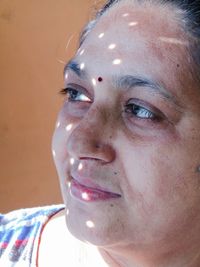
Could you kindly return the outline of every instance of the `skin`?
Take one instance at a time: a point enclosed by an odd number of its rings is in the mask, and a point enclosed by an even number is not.
[[[90,32],[76,56],[76,60],[79,64],[84,63],[84,70],[88,74],[82,79],[69,69],[65,78],[65,88],[70,84],[78,91],[83,88],[85,100],[72,102],[66,100],[58,116],[58,122],[53,139],[54,158],[60,181],[64,201],[66,205],[66,220],[69,231],[79,239],[97,246],[102,256],[109,266],[138,267],[181,266],[194,267],[200,264],[199,252],[200,238],[200,174],[196,171],[200,161],[200,91],[192,73],[190,57],[188,53],[188,35],[181,27],[180,13],[174,8],[149,4],[137,5],[124,0],[102,16],[94,29]],[[121,194],[121,198],[84,203],[71,196],[68,185],[71,172],[90,179],[109,191]],[[137,86],[129,90],[114,85],[114,79],[122,75],[133,75],[147,78],[162,86],[164,95],[146,86]],[[125,110],[126,103],[133,103],[143,107],[142,113],[134,114]],[[121,64],[113,64],[114,59],[121,59]],[[117,45],[113,50],[107,48],[110,44]],[[98,77],[103,77],[103,81],[98,82]],[[104,37],[98,38],[100,33],[104,33]],[[81,162],[82,170],[78,169]],[[129,16],[122,16],[128,12]]]

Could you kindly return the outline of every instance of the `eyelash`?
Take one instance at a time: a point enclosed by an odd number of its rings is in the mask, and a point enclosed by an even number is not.
[[[125,106],[125,112],[132,115],[132,116],[136,117],[141,120],[146,119],[156,122],[161,121],[162,117],[161,115],[157,115],[157,112],[154,112],[149,109],[144,107],[144,106],[134,103],[130,103],[126,105]],[[141,115],[138,115],[139,114]]]
[[[160,112],[154,112],[147,108],[146,108],[139,103],[140,104],[133,103],[129,103],[125,105],[125,108],[123,112],[130,114],[132,116],[136,117],[137,119],[144,120],[144,119],[156,122],[162,121],[163,117],[160,113],[159,115],[156,114]],[[85,94],[80,91],[76,89],[71,87],[67,87],[60,90],[60,94],[65,95],[67,95],[67,102],[92,102]],[[76,97],[82,95],[86,96],[85,97],[85,99],[75,100],[75,96]],[[142,115],[138,116],[139,113],[142,113]]]
[[[64,88],[60,90],[60,93],[63,95],[67,95],[67,101],[70,102],[76,102],[80,101],[87,102],[91,102],[91,100],[86,95],[79,91],[71,87],[66,87],[68,88]],[[78,96],[76,95],[84,95],[84,97],[83,98],[79,100],[78,100],[73,99]],[[85,100],[84,98],[85,96]]]

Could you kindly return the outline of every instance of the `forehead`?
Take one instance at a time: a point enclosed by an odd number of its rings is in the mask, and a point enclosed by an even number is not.
[[[130,36],[139,32],[140,35],[146,38],[158,38],[165,34],[174,39],[174,42],[179,39],[179,43],[185,42],[185,33],[180,26],[182,24],[181,21],[183,21],[184,15],[180,10],[170,5],[154,4],[149,1],[139,4],[134,1],[128,1],[124,0],[126,1],[121,1],[106,11],[98,21],[92,32],[93,33],[100,30],[105,33],[109,31],[113,31],[119,35],[124,34],[129,34]],[[93,34],[89,34],[90,37]]]
[[[121,1],[108,10],[98,21],[96,25],[88,35],[83,44],[88,50],[89,54],[96,53],[98,49],[108,55],[119,54],[125,52],[129,53],[134,50],[135,50],[139,56],[140,51],[144,56],[154,53],[156,57],[161,56],[163,61],[164,55],[171,56],[166,54],[166,52],[170,51],[172,57],[177,56],[182,52],[185,53],[188,43],[186,34],[180,25],[182,17],[179,10],[171,7],[172,6],[153,5],[148,2],[141,5],[128,1]]]
[[[167,72],[166,65],[174,65],[175,68],[182,65],[182,71],[187,64],[183,64],[183,58],[187,60],[186,51],[188,45],[186,35],[181,26],[181,16],[179,11],[170,6],[154,5],[148,3],[140,5],[127,1],[122,1],[110,9],[102,16],[84,41],[80,51],[77,54],[78,62],[83,63],[85,68],[89,61],[89,66],[96,64],[90,68],[96,71],[101,71],[104,76],[108,71],[105,67],[111,67],[114,65],[120,67],[111,70],[136,72],[147,72],[150,76],[153,72],[157,75],[163,71]],[[154,65],[152,69],[152,61]]]
[[[88,74],[84,77],[89,77],[89,81],[93,81],[100,76],[104,77],[104,81],[110,81],[116,75],[132,75],[150,80],[166,88],[177,97],[177,94],[181,95],[187,89],[190,82],[190,88],[196,88],[193,77],[191,59],[188,50],[188,39],[186,34],[181,25],[181,15],[179,11],[167,6],[152,5],[148,3],[145,5],[135,5],[131,2],[127,1],[121,1],[120,4],[113,7],[100,18],[95,26],[87,36],[81,47],[78,51],[75,57],[76,63],[81,71]]]

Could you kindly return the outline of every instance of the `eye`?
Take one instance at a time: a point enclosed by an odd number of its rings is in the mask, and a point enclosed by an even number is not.
[[[159,121],[162,120],[163,116],[162,116],[161,112],[160,112],[155,108],[151,107],[147,107],[146,108],[145,103],[142,102],[144,101],[136,100],[135,99],[135,103],[129,103],[125,105],[125,112],[129,114],[130,116],[135,117],[139,119],[155,121]]]
[[[71,87],[68,87],[63,89],[59,92],[62,94],[68,95],[67,96],[67,101],[70,102],[91,102],[91,99],[85,94],[79,90]]]
[[[125,110],[126,112],[131,113],[135,116],[142,119],[149,119],[154,117],[154,114],[149,110],[145,108],[135,104],[127,104]]]

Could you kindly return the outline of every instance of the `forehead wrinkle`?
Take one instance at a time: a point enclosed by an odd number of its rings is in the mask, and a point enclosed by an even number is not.
[[[123,76],[114,76],[113,79],[113,84],[115,87],[124,89],[128,90],[133,89],[136,87],[144,87],[148,88],[156,93],[161,95],[161,96],[179,106],[174,96],[166,89],[161,85],[156,82],[155,82],[144,77],[130,75],[127,75]]]

